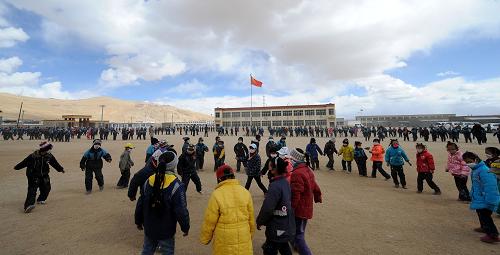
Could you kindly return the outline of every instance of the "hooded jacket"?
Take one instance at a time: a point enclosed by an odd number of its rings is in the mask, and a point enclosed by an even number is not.
[[[44,177],[49,175],[50,169],[49,165],[51,166],[59,172],[63,172],[64,168],[60,165],[56,159],[51,153],[47,153],[43,155],[37,150],[28,156],[14,167],[15,170],[19,170],[27,167],[26,174],[27,177]]]
[[[313,215],[313,202],[320,203],[322,202],[322,197],[321,191],[317,183],[316,183],[313,171],[304,163],[300,163],[296,166],[295,166],[291,176],[292,207],[294,209],[295,217],[303,219],[311,219]]]
[[[384,161],[384,157],[385,149],[381,146],[383,145],[378,144],[374,144],[371,150],[372,155],[371,157],[371,161],[382,162]]]
[[[480,161],[476,166],[472,168],[471,180],[472,180],[471,196],[472,200],[471,199],[470,209],[474,210],[481,209],[488,209],[495,212],[498,207],[500,198],[496,178],[494,174],[490,172],[484,161]]]
[[[101,148],[97,149],[97,150],[92,147],[93,148],[91,148],[85,152],[80,162],[80,168],[83,169],[102,169],[103,165],[103,163],[102,158],[103,158],[107,161],[111,161],[111,155],[105,150]]]
[[[179,157],[179,161],[177,167],[177,172],[181,175],[186,174],[190,174],[195,173],[197,168],[196,165],[196,157],[194,153],[192,155],[186,154],[188,153],[184,153]]]
[[[315,143],[309,143],[306,147],[306,151],[310,156],[311,158],[316,159],[318,158],[318,152],[321,155],[323,155],[323,153],[319,146]]]
[[[434,160],[432,155],[428,150],[424,150],[422,153],[418,153],[416,154],[417,162],[417,172],[420,173],[433,173],[435,170],[435,165]]]
[[[404,150],[400,147],[395,148],[391,145],[387,150],[385,156],[385,161],[389,163],[390,165],[395,166],[400,166],[404,165],[405,160],[407,163],[409,160]]]
[[[130,169],[134,164],[134,163],[131,158],[129,150],[125,150],[120,157],[120,159],[119,166],[120,170]]]
[[[469,176],[471,170],[470,169],[462,158],[462,152],[458,150],[455,154],[448,153],[447,170],[454,176]]]
[[[246,172],[248,176],[259,176],[261,173],[261,160],[260,155],[256,152],[254,156],[249,158],[247,162],[247,165]]]

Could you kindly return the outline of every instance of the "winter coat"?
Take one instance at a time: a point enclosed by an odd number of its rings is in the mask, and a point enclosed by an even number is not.
[[[335,153],[339,154],[338,153],[338,152],[336,148],[335,143],[331,141],[328,141],[325,145],[324,150],[323,150],[325,155],[329,155],[331,156]]]
[[[488,209],[494,212],[497,208],[500,200],[496,177],[493,173],[489,172],[489,168],[486,166],[485,162],[482,161],[472,168],[472,173],[471,178],[472,182],[471,195],[471,199],[470,209],[474,210],[481,209]]]
[[[49,175],[50,169],[49,165],[53,167],[57,172],[63,172],[64,168],[60,165],[56,159],[51,153],[47,153],[43,155],[37,150],[28,156],[14,167],[15,170],[19,170],[27,167],[26,174],[27,177],[44,177]]]
[[[385,149],[381,146],[383,145],[378,144],[374,144],[371,150],[372,155],[371,157],[371,161],[378,162],[382,162],[384,161],[384,157]]]
[[[101,148],[97,149],[97,150],[92,147],[92,148],[86,151],[83,156],[80,162],[80,168],[83,169],[102,169],[103,165],[103,163],[102,158],[103,158],[107,161],[111,161],[111,155],[105,150]]]
[[[140,189],[142,186],[150,176],[154,174],[155,170],[150,161],[149,163],[145,165],[142,169],[135,173],[130,182],[128,192],[128,197],[135,200],[135,199],[137,195],[137,191],[139,188],[140,192],[140,195],[142,195],[143,189]]]
[[[130,156],[130,151],[126,150],[125,150],[120,157],[120,159],[119,166],[120,170],[124,170],[129,169],[133,166],[134,166],[134,162],[132,160]]]
[[[469,176],[470,172],[470,169],[462,158],[462,151],[458,151],[454,154],[452,154],[448,153],[447,170],[454,176]]]
[[[319,146],[315,143],[309,143],[306,147],[306,151],[312,159],[317,159],[318,157],[318,151],[320,155],[323,155],[323,153]]]
[[[343,159],[345,161],[353,161],[354,157],[354,150],[352,146],[348,145],[349,146],[341,146],[338,154],[343,156],[342,160]]]
[[[275,242],[284,243],[293,240],[295,233],[295,219],[291,205],[291,190],[289,182],[286,180],[286,176],[279,176],[274,178],[270,184],[256,221],[258,226],[266,226],[266,239]]]
[[[395,166],[400,166],[404,165],[404,161],[409,162],[409,159],[404,151],[401,147],[395,148],[391,145],[387,150],[385,156],[385,161],[389,163],[390,165]]]
[[[304,163],[301,163],[295,166],[291,176],[292,205],[296,217],[303,219],[312,219],[313,213],[313,202],[320,203],[322,202],[321,191],[318,185],[315,180],[314,174],[310,168]]]
[[[278,145],[273,141],[268,141],[266,145],[266,155],[269,159],[270,155],[270,150],[272,147],[276,147]]]
[[[363,148],[355,148],[354,151],[354,159],[358,161],[366,161],[368,158]]]
[[[162,206],[158,208],[151,207],[153,196],[153,188],[156,175],[150,176],[143,186],[143,194],[138,200],[135,212],[135,225],[144,225],[144,231],[146,236],[154,240],[163,240],[171,238],[175,235],[177,222],[178,222],[183,233],[189,233],[190,225],[189,213],[187,207],[186,196],[184,187],[181,181],[172,173],[170,174],[165,174],[164,182],[161,188],[162,196]]]
[[[242,143],[239,143],[235,144],[233,149],[234,149],[235,154],[238,159],[238,160],[242,161],[246,161],[248,157],[249,153],[248,149],[246,145]]]
[[[154,145],[149,145],[146,151],[146,155],[145,162],[147,162],[151,156],[152,156],[155,151],[155,149]]]
[[[434,161],[433,156],[431,153],[426,150],[425,149],[422,153],[418,153],[416,154],[417,168],[417,172],[420,173],[433,173],[435,170],[435,165]]]
[[[185,174],[191,174],[195,173],[197,169],[196,164],[196,158],[195,154],[190,155],[186,153],[183,153],[179,158],[178,162],[177,169],[178,174],[182,175]]]
[[[259,176],[261,172],[261,160],[260,155],[256,153],[254,156],[249,158],[247,162],[246,174],[249,176]]]
[[[206,154],[204,153],[209,151],[208,147],[203,143],[197,143],[196,146],[196,156],[201,158],[205,157],[203,156]]]
[[[236,255],[249,255],[253,254],[252,239],[256,228],[255,225],[253,203],[251,195],[248,190],[241,186],[238,180],[234,179],[230,179],[219,183],[210,198],[205,213],[204,220],[201,231],[200,242],[206,245],[213,239],[213,254]]]

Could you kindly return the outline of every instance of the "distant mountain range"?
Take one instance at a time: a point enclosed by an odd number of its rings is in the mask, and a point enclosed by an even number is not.
[[[101,109],[100,105],[105,105],[103,119],[113,122],[152,122],[156,123],[169,122],[189,121],[198,121],[211,120],[211,116],[204,114],[187,110],[180,109],[169,105],[162,105],[151,103],[133,101],[129,101],[108,97],[99,97],[76,100],[46,99],[42,98],[24,97],[6,93],[0,93],[0,114],[4,119],[17,119],[21,103],[23,101],[24,119],[39,120],[48,120],[61,119],[61,115],[69,115],[73,114],[84,115],[92,115],[93,120],[101,120]]]

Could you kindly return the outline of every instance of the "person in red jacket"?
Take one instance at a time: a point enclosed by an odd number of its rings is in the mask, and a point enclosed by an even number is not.
[[[313,213],[313,202],[320,203],[322,202],[321,191],[316,181],[312,170],[308,166],[308,158],[302,149],[298,148],[290,150],[290,158],[294,165],[291,177],[291,185],[292,199],[291,203],[295,213],[296,235],[293,244],[294,249],[301,255],[308,255],[312,254],[305,240],[305,230],[308,220],[312,219]]]
[[[432,155],[426,148],[426,146],[421,143],[417,143],[416,148],[417,152],[416,156],[417,160],[417,170],[418,174],[417,179],[417,193],[422,193],[423,189],[423,181],[425,180],[431,188],[435,191],[433,195],[440,195],[441,193],[440,188],[434,183],[433,178],[433,174],[435,170],[435,165],[434,160]]]

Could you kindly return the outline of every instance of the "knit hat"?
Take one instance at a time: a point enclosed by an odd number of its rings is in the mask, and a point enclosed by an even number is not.
[[[176,154],[174,152],[170,151],[165,151],[160,157],[160,163],[166,163],[166,169],[167,171],[171,171],[173,172],[177,166],[178,162],[178,158]]]
[[[304,161],[305,159],[305,155],[301,149],[297,148],[290,150],[289,154],[292,159],[296,161]]]
[[[190,140],[190,138],[188,137],[183,137],[183,140],[186,141]]]
[[[39,151],[41,152],[45,152],[52,149],[53,147],[53,145],[46,141],[43,141],[43,142],[39,144]]]
[[[97,139],[93,140],[93,145],[101,145],[102,143],[100,139]]]
[[[232,169],[229,165],[225,164],[221,165],[216,171],[216,178],[219,180],[224,177],[234,176],[234,169]]]
[[[253,144],[253,143],[248,147],[255,150],[257,149],[257,148],[256,144]]]

